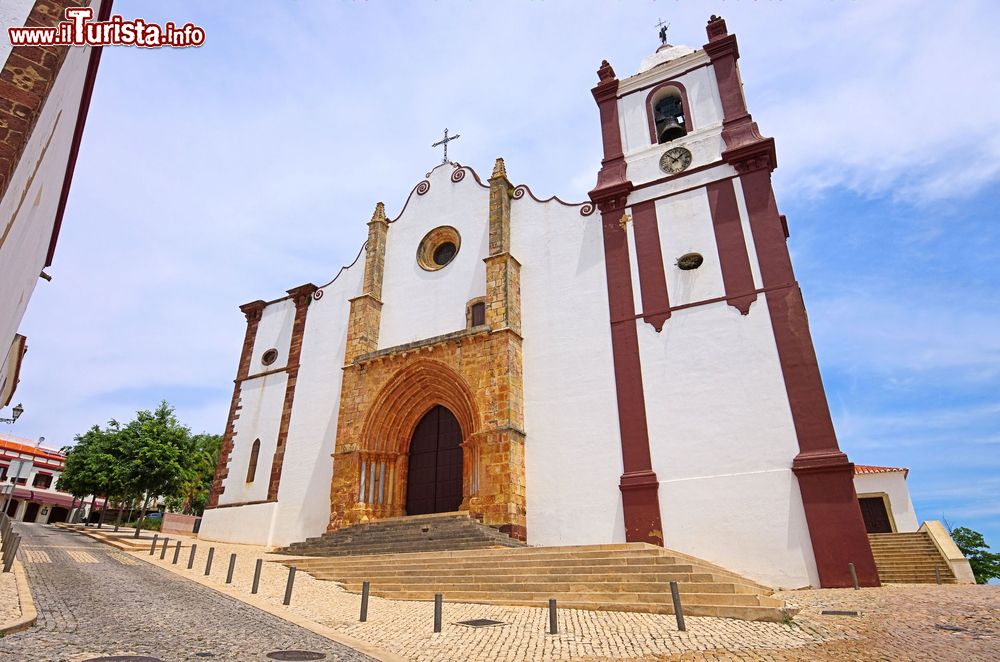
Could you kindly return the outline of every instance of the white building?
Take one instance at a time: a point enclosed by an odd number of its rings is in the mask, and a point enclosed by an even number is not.
[[[722,20],[712,17],[703,49],[664,45],[631,76],[620,79],[604,61],[594,91],[605,154],[590,201],[538,200],[526,185],[513,185],[500,158],[486,182],[470,167],[449,163],[434,168],[406,197],[388,190],[392,219],[378,203],[361,256],[323,285],[304,284],[278,299],[242,305],[248,323],[212,499],[203,519],[201,537],[280,546],[355,523],[391,516],[462,510],[534,546],[646,541],[694,555],[773,586],[850,586],[849,562],[865,586],[879,581],[855,491],[853,465],[838,446],[786,242],[787,226],[774,201],[770,172],[777,166],[774,139],[762,137],[745,104],[737,63],[737,44]]]
[[[0,409],[10,404],[18,382],[22,359],[27,351],[26,337],[16,333],[40,275],[52,264],[102,49],[86,47],[11,47],[5,28],[0,39],[0,58],[4,73],[0,84],[0,138]],[[63,17],[52,12],[53,5],[32,0],[5,0],[0,8],[0,23],[4,26],[50,26]],[[105,21],[111,6],[111,0],[94,0],[88,4]]]
[[[56,485],[65,465],[65,457],[60,451],[42,447],[40,442],[7,434],[0,434],[0,506],[13,520],[38,523],[52,523],[68,521],[74,508],[85,508],[94,505],[86,501],[82,502],[71,495],[57,490]]]

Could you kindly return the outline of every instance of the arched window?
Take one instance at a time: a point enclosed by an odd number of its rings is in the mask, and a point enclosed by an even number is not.
[[[251,484],[254,480],[257,467],[260,447],[260,440],[256,439],[253,443],[250,456],[247,473],[246,482]]]
[[[480,297],[467,302],[466,316],[467,320],[467,329],[486,324],[486,310],[485,297]]]

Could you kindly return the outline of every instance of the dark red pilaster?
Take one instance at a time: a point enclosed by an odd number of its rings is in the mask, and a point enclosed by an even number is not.
[[[727,179],[711,183],[706,187],[725,291],[728,304],[735,307],[744,315],[748,314],[752,303],[757,299],[751,268],[734,188],[732,180]]]
[[[854,563],[860,585],[877,587],[880,583],[853,484],[853,466],[838,444],[810,334],[803,300],[793,272],[786,241],[786,233],[775,203],[770,173],[777,165],[773,139],[762,137],[746,108],[736,62],[739,56],[735,36],[728,34],[724,20],[713,15],[706,28],[710,42],[703,47],[712,60],[724,111],[723,137],[727,146],[722,158],[736,168],[744,195],[767,304],[800,452],[793,461],[792,470],[797,475],[821,587],[847,587],[852,585],[848,563]],[[731,221],[728,228],[720,228],[716,215],[732,216],[732,202],[717,188],[712,217],[718,237],[721,230],[732,251],[736,242]],[[733,277],[745,282],[747,274]],[[727,297],[732,293],[726,282]],[[725,249],[720,241],[720,254]]]
[[[267,501],[277,501],[290,420],[300,364],[301,349],[308,306],[317,287],[311,283],[287,291],[295,304],[295,310],[286,369],[287,377],[282,413],[271,469]]]
[[[652,469],[636,325],[634,319],[633,290],[626,233],[621,224],[632,183],[627,179],[626,166],[622,150],[617,108],[617,94],[618,82],[610,65],[605,60],[598,72],[600,83],[592,90],[600,111],[604,154],[597,185],[589,195],[601,213],[605,255],[613,353],[623,465],[620,487],[622,493],[626,541],[664,545],[658,497],[658,480]]]
[[[642,305],[643,320],[653,326],[657,332],[661,331],[664,323],[671,315],[659,230],[654,201],[646,201],[632,206],[632,212],[636,254]]]
[[[839,448],[810,334],[804,303],[793,273],[783,230],[772,191],[769,167],[761,167],[761,159],[736,164],[745,196],[751,229],[758,256],[764,289],[774,289],[765,295],[800,451],[794,460],[792,468],[798,479],[821,585],[825,587],[847,587],[852,585],[848,564],[854,563],[860,585],[877,587],[880,583],[853,484],[853,465]]]
[[[234,446],[234,424],[238,417],[241,387],[249,372],[250,362],[258,325],[266,304],[263,300],[258,300],[239,307],[247,319],[247,327],[242,348],[230,409],[207,507],[214,508],[218,506],[219,498],[224,491],[224,482],[228,475],[228,462]]]

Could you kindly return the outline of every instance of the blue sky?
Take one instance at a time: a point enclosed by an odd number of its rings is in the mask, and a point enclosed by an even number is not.
[[[463,137],[452,145],[451,158],[488,172],[496,155],[505,157],[512,181],[530,184],[538,195],[584,200],[602,158],[597,112],[590,92],[600,60],[607,58],[624,78],[657,46],[655,22],[671,21],[670,41],[699,47],[708,15],[721,13],[740,40],[742,74],[749,106],[762,131],[777,140],[779,167],[774,176],[780,209],[789,217],[794,264],[805,294],[819,359],[842,446],[857,463],[905,465],[918,516],[977,528],[1000,548],[1000,241],[996,210],[1000,179],[1000,94],[994,81],[1000,6],[987,2],[422,2],[117,2],[114,12],[158,21],[197,22],[208,32],[205,46],[184,51],[106,48],[50,283],[40,282],[22,326],[30,345],[17,398],[26,412],[11,432],[61,446],[88,426],[169,400],[195,431],[223,431],[244,325],[237,305],[307,282],[324,283],[357,254],[376,200],[396,214],[410,189],[441,156],[429,147],[446,126]]]

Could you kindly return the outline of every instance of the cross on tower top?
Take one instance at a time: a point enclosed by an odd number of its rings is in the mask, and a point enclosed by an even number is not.
[[[447,151],[448,147],[448,142],[460,138],[460,133],[450,137],[448,135],[448,129],[444,128],[444,135],[443,139],[432,144],[432,147],[443,146],[443,151],[444,149],[442,164],[449,163]]]

